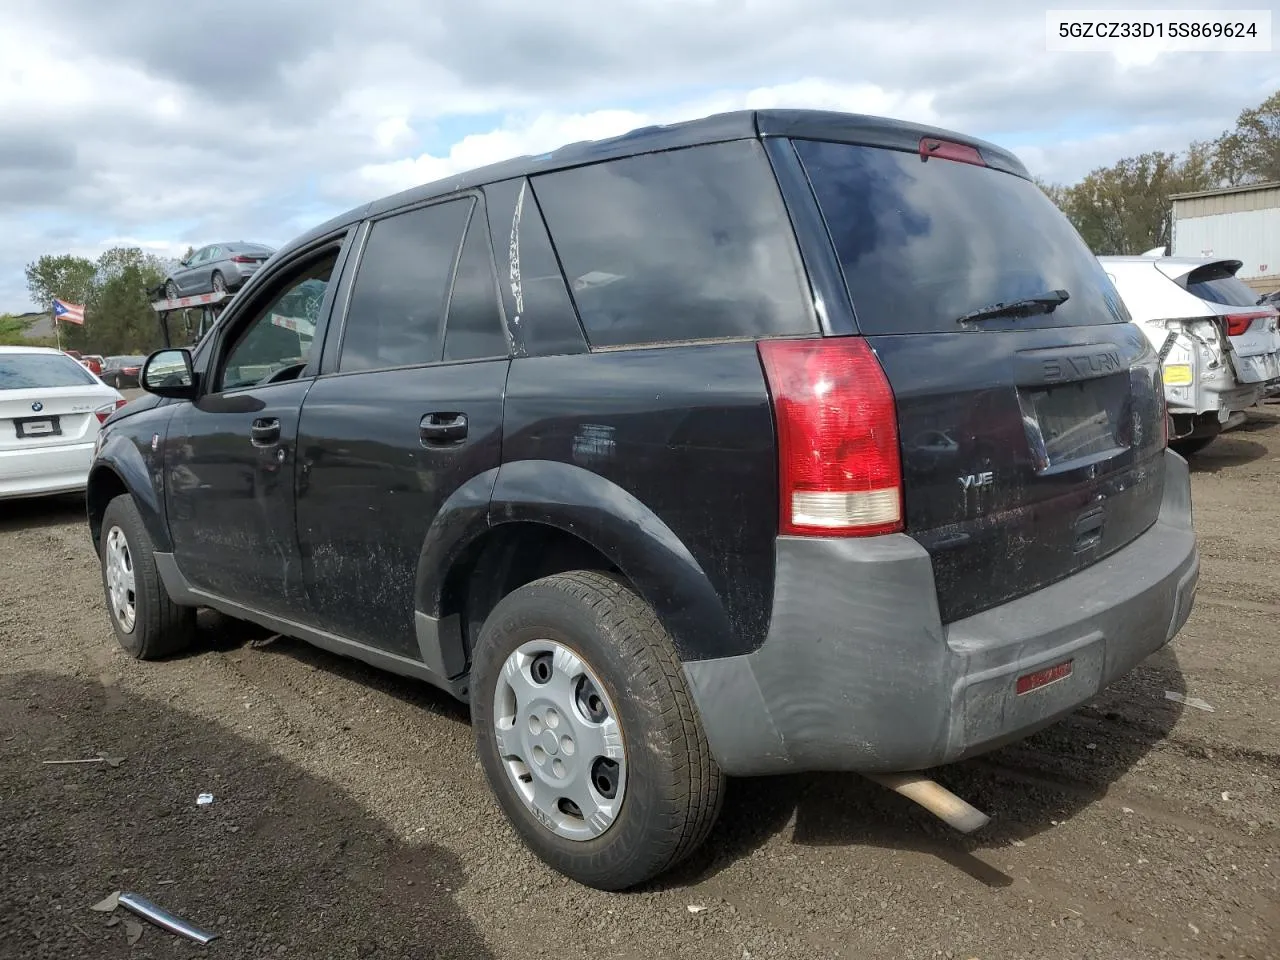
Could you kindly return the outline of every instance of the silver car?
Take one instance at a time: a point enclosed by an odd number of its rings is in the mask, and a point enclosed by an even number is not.
[[[1276,309],[1236,276],[1242,261],[1208,257],[1176,257],[1147,254],[1139,256],[1098,256],[1134,320],[1157,348],[1163,347],[1170,332],[1176,335],[1163,364],[1165,391],[1173,426],[1169,444],[1183,454],[1195,453],[1223,431],[1245,422],[1244,412],[1280,387],[1280,334]]]
[[[196,250],[165,278],[165,296],[170,299],[206,293],[233,291],[242,286],[275,252],[273,248],[262,244],[237,241],[211,244]]]

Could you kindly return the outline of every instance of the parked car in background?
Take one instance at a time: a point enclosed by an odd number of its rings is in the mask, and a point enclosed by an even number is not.
[[[104,358],[100,355],[84,355],[79,358],[79,362],[87,369],[96,375],[100,375],[103,368]]]
[[[0,498],[20,497],[73,492],[84,490],[95,445],[102,422],[126,401],[118,391],[105,384],[73,358],[54,348],[0,346]]]
[[[1170,257],[1155,252],[1138,256],[1102,256],[1098,258],[1136,322],[1158,350],[1171,333],[1177,335],[1163,363],[1163,380],[1173,426],[1170,445],[1183,454],[1195,454],[1223,431],[1245,422],[1245,412],[1280,387],[1280,335],[1276,309],[1235,275],[1242,265],[1240,260],[1205,257]]]
[[[141,373],[148,396],[111,417],[92,470],[86,515],[119,645],[139,660],[173,655],[194,643],[197,607],[207,607],[437,686],[470,705],[477,758],[507,820],[544,862],[583,883],[612,890],[646,882],[703,843],[721,808],[725,777],[825,771],[922,771],[1019,740],[1079,707],[1176,636],[1193,607],[1199,567],[1187,462],[1168,450],[1157,352],[1130,319],[1097,260],[1013,154],[987,142],[883,118],[800,110],[729,113],[511,161],[361,205],[292,241],[230,305],[198,348],[154,352]]]
[[[169,299],[205,293],[237,290],[276,252],[270,247],[262,244],[236,241],[211,244],[194,251],[190,258],[180,261],[179,267],[166,275],[164,283],[165,296]]]
[[[106,356],[100,378],[117,389],[139,386],[139,377],[142,366],[146,359],[145,355]]]

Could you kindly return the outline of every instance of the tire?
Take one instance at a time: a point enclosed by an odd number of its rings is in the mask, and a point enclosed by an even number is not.
[[[196,608],[175,604],[170,598],[157,572],[151,541],[131,496],[123,494],[112,499],[104,513],[100,543],[100,558],[104,595],[117,642],[132,658],[143,660],[154,660],[183,652],[193,644],[196,628]],[[120,612],[120,605],[113,591],[114,582],[111,569],[113,558],[126,560],[133,579],[133,620],[129,623],[127,615]],[[120,546],[118,538],[123,538],[124,556],[117,552]]]
[[[171,281],[167,281],[165,285],[165,294],[167,299],[176,299],[180,297],[181,293],[176,284]]]
[[[1216,439],[1216,435],[1191,438],[1184,440],[1170,441],[1169,446],[1185,459],[1190,458],[1201,451]]]
[[[674,646],[650,607],[618,579],[592,570],[552,575],[513,591],[499,602],[482,628],[474,651],[471,690],[473,727],[480,763],[505,815],[533,852],[550,867],[587,887],[619,891],[646,882],[680,863],[703,843],[719,815],[726,780],[711,755]],[[509,656],[551,644],[564,648],[550,666],[554,683],[572,682],[575,668],[567,654],[575,654],[599,685],[603,701],[590,699],[591,687],[581,688],[562,723],[559,756],[540,760],[531,741],[551,736],[551,747],[557,746],[548,714],[521,710],[508,690],[513,682],[529,697],[541,696],[533,673],[539,660],[527,660],[517,672],[504,671]],[[546,765],[568,760],[573,781],[587,770],[592,784],[588,798],[608,796],[595,791],[601,774],[613,775],[617,796],[611,822],[603,829],[558,807],[555,816],[538,815],[517,788],[519,770],[524,769],[529,791],[556,792],[528,761]],[[572,737],[589,745],[595,729],[586,714],[590,702],[615,721],[620,737],[603,743],[621,744],[621,758],[613,749],[589,763],[590,746],[568,750],[563,741]],[[524,761],[524,768],[503,758],[498,737]],[[506,723],[514,709],[514,723],[500,735],[494,718]],[[586,834],[572,839],[557,831],[557,825]],[[539,715],[545,720],[536,732],[530,723]]]
[[[120,375],[115,375],[113,387],[118,390],[123,389],[123,381]]]
[[[214,271],[211,276],[211,284],[212,292],[216,293],[221,292],[226,292],[228,288],[224,276],[218,271]]]

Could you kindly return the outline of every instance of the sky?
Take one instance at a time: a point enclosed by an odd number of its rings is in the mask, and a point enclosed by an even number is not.
[[[1280,88],[1280,39],[1269,53],[1167,53],[1155,55],[1047,51],[1044,7],[1011,0],[890,4],[860,0],[525,0],[267,0],[180,4],[157,0],[6,0],[0,59],[0,312],[30,310],[23,267],[45,253],[93,256],[114,245],[139,246],[166,258],[206,243],[242,239],[277,245],[346,209],[396,190],[504,158],[730,109],[776,107],[838,109],[930,123],[993,140],[1018,154],[1034,175],[1069,183],[1097,167],[1148,149],[1179,150],[1231,127],[1240,111]],[[1200,0],[1194,9],[1237,8]]]

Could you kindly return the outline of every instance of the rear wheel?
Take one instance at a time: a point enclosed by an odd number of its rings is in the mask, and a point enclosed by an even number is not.
[[[225,279],[220,272],[216,271],[212,273],[211,283],[213,292],[218,293],[227,291],[227,285]]]
[[[173,655],[188,648],[195,637],[196,609],[175,604],[170,598],[157,572],[151,541],[131,496],[123,494],[109,502],[103,518],[100,546],[103,588],[114,631],[121,646],[132,658],[147,660]]]
[[[509,821],[537,856],[556,870],[585,885],[608,890],[624,889],[654,878],[684,859],[704,841],[721,808],[724,778],[713,759],[684,680],[676,650],[649,606],[618,580],[596,571],[552,575],[517,589],[502,600],[487,619],[476,644],[471,688],[473,725],[481,765]]]

